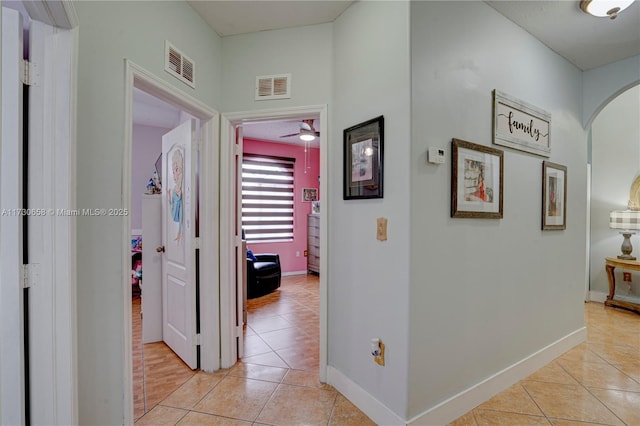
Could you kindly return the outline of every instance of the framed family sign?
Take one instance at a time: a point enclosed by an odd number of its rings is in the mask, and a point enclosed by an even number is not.
[[[500,150],[457,139],[452,139],[451,217],[458,218],[503,218],[503,186],[504,153]]]
[[[494,99],[493,110],[493,143],[546,157],[550,156],[551,149],[550,144],[551,114],[539,108],[494,89],[493,94]]]
[[[344,156],[343,199],[358,199],[383,198],[383,157],[384,135],[384,117],[380,116],[344,130],[343,134],[344,144]]]
[[[566,166],[553,163],[547,161],[543,161],[542,216],[542,230],[562,230],[566,229],[566,211],[567,189],[567,170]]]

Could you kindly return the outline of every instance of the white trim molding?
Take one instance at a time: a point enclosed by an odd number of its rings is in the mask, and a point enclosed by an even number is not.
[[[31,44],[30,51],[31,61],[39,71],[33,76],[29,94],[29,138],[28,163],[37,167],[29,167],[28,205],[47,207],[51,214],[28,217],[29,233],[29,263],[38,265],[39,272],[37,282],[29,290],[30,391],[31,423],[36,424],[78,424],[77,370],[76,241],[75,218],[56,213],[62,210],[75,209],[76,145],[76,50],[78,30],[59,29],[38,21],[32,21],[30,31]]]
[[[408,421],[408,425],[444,425],[458,418],[495,395],[504,390],[546,365],[559,356],[586,340],[586,327],[582,327],[556,341],[477,384],[465,390]]]
[[[601,292],[597,291],[589,291],[589,302],[591,302],[604,303],[607,299],[608,293]]]
[[[303,275],[307,275],[308,271],[307,270],[303,270],[301,271],[297,271],[283,272],[282,274],[283,278],[285,276],[292,276]]]
[[[376,423],[382,425],[404,425],[407,423],[390,409],[383,404],[341,372],[332,366],[327,366],[327,383],[333,386],[351,402],[362,411]]]
[[[0,52],[2,59],[2,133],[0,141],[0,209],[13,209],[13,214],[0,214],[0,226],[2,233],[0,240],[0,408],[0,424],[25,424],[24,331],[23,290],[22,286],[23,242],[22,216],[18,212],[23,206],[22,196],[23,122],[23,97],[20,68],[23,46],[22,16],[15,10],[6,9],[2,15],[2,48]]]

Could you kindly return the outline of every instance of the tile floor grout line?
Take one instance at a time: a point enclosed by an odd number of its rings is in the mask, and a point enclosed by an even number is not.
[[[612,366],[622,374],[624,375],[633,381],[639,384],[640,386],[640,380],[636,380],[635,378],[631,376],[627,373],[619,368],[618,367],[619,364],[613,365],[612,363]],[[636,391],[630,391],[629,389],[629,392],[633,392],[638,393],[640,392],[640,390]]]
[[[559,363],[557,363],[560,368],[564,370],[566,374],[567,374],[575,380],[585,390],[601,404],[618,419],[624,424],[626,425],[626,422],[619,418],[615,412],[606,404],[602,401],[594,394],[590,391],[588,387],[584,384],[582,380],[579,380],[573,375],[564,367]],[[609,366],[613,366],[606,360],[605,361]],[[588,362],[582,361],[581,364],[583,365]],[[597,364],[599,363],[594,363]]]
[[[178,425],[189,413],[191,411],[187,410],[184,410],[185,412],[180,419],[177,420],[174,424],[174,426]]]
[[[479,425],[479,423],[476,416],[476,409],[474,408],[471,412],[473,419],[476,425],[477,426]]]
[[[252,421],[240,418],[216,414],[215,414],[208,412],[194,409],[190,409],[189,408],[188,413],[192,412],[209,416],[218,418],[222,418],[239,421],[243,422],[252,423],[252,424],[256,421],[254,420]]]
[[[191,411],[208,395],[228,376],[228,372],[226,372],[222,378],[208,391],[190,408],[187,410]],[[182,409],[182,407],[176,407],[168,405],[162,404],[165,401],[169,398],[176,392],[185,384],[189,381],[194,379],[196,377],[197,373],[194,376],[178,388],[173,392],[163,399],[158,405],[168,406],[169,407]],[[203,373],[206,374],[208,373]]]
[[[338,396],[337,391],[335,397],[334,395],[334,400],[332,405],[329,417],[327,422],[327,426],[330,426],[333,418],[333,414],[334,414],[337,402]]]
[[[626,425],[628,426],[626,422],[617,415],[605,402],[601,400],[598,396],[591,392],[591,390],[585,386],[585,388],[590,395],[591,395],[609,410],[616,418],[622,422],[622,424]],[[615,390],[613,389],[605,389],[608,390]]]
[[[547,420],[549,420],[549,416],[548,416],[542,412],[542,414],[533,414],[507,410],[494,408],[478,408],[481,406],[477,406],[471,411],[475,411],[474,412],[478,410],[485,411],[489,411],[498,413],[515,414],[521,416],[527,416],[539,418],[543,418]],[[565,419],[568,420],[570,419]]]
[[[269,403],[274,397],[282,383],[279,383],[275,388],[271,394],[258,413],[254,419],[253,422],[257,422],[259,420],[258,419],[266,407]]]

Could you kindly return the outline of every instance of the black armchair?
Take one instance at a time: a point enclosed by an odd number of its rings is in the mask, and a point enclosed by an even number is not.
[[[280,287],[281,277],[281,268],[278,254],[255,254],[256,261],[247,257],[247,298],[253,298],[261,296],[271,292]]]

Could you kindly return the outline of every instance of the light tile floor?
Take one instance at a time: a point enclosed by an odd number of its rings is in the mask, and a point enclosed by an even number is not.
[[[567,426],[590,425],[621,425],[640,426],[640,315],[622,310],[606,307],[599,303],[586,303],[585,308],[585,321],[587,328],[587,341],[564,354],[536,372],[482,404],[450,424],[454,426],[507,425],[558,425]]]
[[[173,385],[180,378],[165,379],[160,385],[156,385],[147,358],[153,354],[154,359],[162,359],[166,370],[170,361],[165,349],[156,344],[143,345],[144,377],[140,371],[135,377],[143,376],[144,386],[138,386],[146,395],[136,407],[136,425],[352,425],[363,426],[375,424],[334,388],[318,381],[319,349],[319,281],[317,275],[283,277],[280,289],[268,295],[248,301],[248,324],[244,334],[245,356],[233,368],[210,374],[198,372]],[[149,397],[150,389],[155,389],[153,401]],[[156,400],[161,393],[165,395],[161,400]],[[183,372],[178,368],[179,377]]]
[[[318,382],[318,278],[313,276],[284,277],[281,289],[269,295],[248,301],[249,325],[244,333],[245,357],[234,368],[211,374],[197,372],[186,378],[170,380],[146,402],[146,408],[135,417],[145,414],[136,423],[143,425],[205,425],[300,425],[304,424],[341,425],[370,425],[375,424],[332,387]],[[586,303],[585,308],[585,321],[587,328],[587,341],[561,356],[546,366],[452,422],[452,426],[509,425],[541,425],[573,426],[598,424],[640,426],[640,315],[604,306],[598,303]],[[144,354],[168,361],[169,357],[158,346],[144,345]],[[156,367],[145,366],[144,371],[149,377],[143,389],[154,389],[152,374]]]

